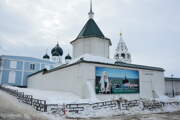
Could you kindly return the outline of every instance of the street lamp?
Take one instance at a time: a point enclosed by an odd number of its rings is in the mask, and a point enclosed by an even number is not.
[[[171,73],[172,85],[172,96],[174,97],[175,96],[174,87],[174,80],[173,79],[174,75],[172,74]]]

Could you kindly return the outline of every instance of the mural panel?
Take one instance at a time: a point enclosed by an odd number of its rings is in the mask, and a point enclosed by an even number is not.
[[[131,70],[119,69],[103,67],[96,67],[96,75],[95,88],[96,94],[112,94],[135,93],[139,93],[139,72],[135,70]]]

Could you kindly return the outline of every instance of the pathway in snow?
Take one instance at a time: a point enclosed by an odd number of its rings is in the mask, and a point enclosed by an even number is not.
[[[18,100],[14,97],[0,90],[0,120],[48,120],[48,118],[44,116],[44,115],[39,112],[35,111],[31,106],[26,105],[22,103],[19,103]]]
[[[132,115],[126,116],[128,115],[121,116],[117,116],[105,118],[93,119],[87,119],[90,120],[180,120],[180,111],[178,112],[166,113],[154,114],[138,115]]]

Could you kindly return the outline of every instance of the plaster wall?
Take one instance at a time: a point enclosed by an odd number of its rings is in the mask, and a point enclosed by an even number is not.
[[[75,94],[79,96],[82,96],[82,89],[83,83],[81,77],[80,79],[80,75],[79,68],[80,64],[66,68],[60,69],[56,71],[51,72],[44,74],[41,73],[43,72],[34,75],[28,78],[28,88],[32,88],[44,90],[50,90],[59,91],[70,92]]]
[[[164,74],[163,72],[147,70],[138,69],[128,68],[119,67],[107,65],[91,64],[82,63],[81,68],[82,72],[84,76],[83,77],[84,82],[86,81],[90,81],[95,93],[95,68],[96,66],[101,67],[117,68],[122,69],[136,70],[139,71],[140,85],[140,93],[138,94],[109,94],[111,95],[98,94],[96,95],[98,99],[104,100],[116,98],[123,97],[129,99],[146,98],[151,98],[159,96],[164,95],[165,88],[163,87],[165,86],[164,79]],[[90,94],[88,90],[84,90],[83,93],[83,97],[85,98],[89,98],[91,94]],[[84,86],[84,89],[88,87],[86,86]],[[92,72],[89,72],[90,71]]]
[[[73,57],[76,58],[84,54],[90,54],[96,56],[100,56],[104,57],[109,58],[109,40],[95,37],[90,37],[92,38],[85,38],[79,39],[75,41],[72,43],[73,49]]]
[[[122,97],[129,99],[147,98],[151,98],[159,96],[164,95],[165,88],[163,87],[165,86],[164,79],[164,73],[159,71],[146,70],[131,68],[127,68],[116,66],[108,65],[104,65],[88,63],[81,63],[66,68],[60,69],[56,71],[45,74],[39,73],[28,78],[28,87],[31,88],[49,90],[62,91],[74,93],[82,98],[92,98],[94,94],[98,99],[104,100]],[[110,94],[106,95],[102,94],[95,94],[95,79],[96,73],[95,68],[97,67],[104,67],[115,68],[124,69],[135,70],[139,71],[140,85],[140,93],[132,94]],[[91,91],[88,87],[87,82],[88,80],[92,87]]]

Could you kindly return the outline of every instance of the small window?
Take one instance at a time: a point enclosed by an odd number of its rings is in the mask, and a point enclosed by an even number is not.
[[[2,70],[0,70],[0,85],[2,81]]]
[[[121,57],[125,58],[125,54],[123,53],[122,52]]]
[[[2,65],[2,59],[0,57],[0,68]]]
[[[119,54],[116,54],[115,57],[117,59],[119,59]]]
[[[16,76],[16,72],[12,71],[11,72],[10,70],[9,75],[8,83],[15,83]]]
[[[17,62],[18,61],[10,61],[10,68],[16,68]]]
[[[35,70],[35,64],[30,64],[30,70]]]
[[[130,54],[127,54],[127,58],[130,59]]]

